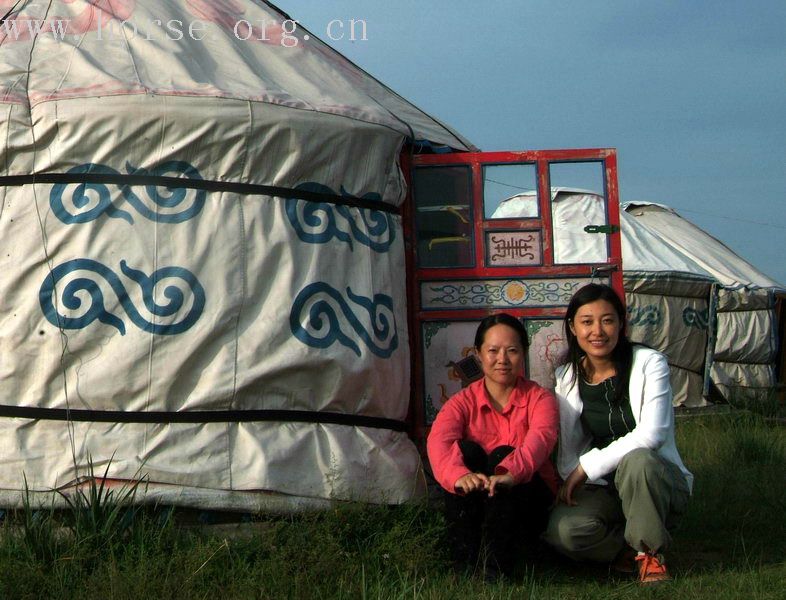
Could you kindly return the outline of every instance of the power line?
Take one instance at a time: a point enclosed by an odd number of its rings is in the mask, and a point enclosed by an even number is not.
[[[527,191],[535,191],[535,189],[530,187],[524,187],[503,182],[485,177],[484,181],[487,182],[495,183],[499,185],[512,188]]]
[[[682,212],[686,212],[698,214],[729,220],[731,221],[747,223],[756,225],[770,227],[780,229],[786,229],[786,226],[770,223],[737,218],[723,215],[679,207],[677,206],[671,205],[671,207]]]
[[[673,208],[682,212],[686,212],[719,218],[733,221],[780,229],[786,229],[786,226],[770,223],[737,218],[723,215],[679,207],[674,205],[669,205]],[[503,186],[530,192],[534,192],[534,189],[515,185],[488,178],[484,181],[497,184]]]

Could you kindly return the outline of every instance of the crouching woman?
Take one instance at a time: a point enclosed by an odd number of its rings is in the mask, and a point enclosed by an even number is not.
[[[665,356],[651,349],[631,344],[625,334],[625,308],[614,290],[606,285],[590,284],[579,290],[569,304],[565,318],[565,327],[568,344],[567,363],[556,370],[556,390],[560,413],[560,432],[557,467],[563,482],[544,537],[557,551],[577,560],[612,562],[622,570],[638,570],[640,581],[648,583],[669,579],[663,555],[671,540],[670,531],[686,508],[693,478],[683,464],[675,444],[674,419],[669,369]]]
[[[557,439],[558,415],[556,401],[552,393],[522,376],[528,339],[521,321],[502,312],[488,317],[479,324],[474,341],[484,376],[447,400],[437,416],[427,441],[428,456],[435,478],[446,491],[445,509],[451,548],[456,566],[462,568],[480,566],[487,581],[510,574],[513,568],[518,544],[526,539],[535,543],[545,527],[556,490],[556,475],[549,458]]]

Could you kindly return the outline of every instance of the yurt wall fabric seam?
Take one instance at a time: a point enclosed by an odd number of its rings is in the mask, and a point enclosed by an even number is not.
[[[360,123],[384,128],[408,140],[414,133],[412,127],[385,106],[381,107],[392,117],[392,121],[405,123],[406,128],[396,128],[390,123],[375,120],[371,118],[364,118],[358,115],[350,115],[339,112],[317,107],[292,105],[280,100],[269,98],[263,100],[227,93],[209,93],[201,94],[194,91],[186,92],[144,88],[139,90],[127,90],[103,92],[95,95],[83,94],[73,97],[65,95],[34,99],[27,97],[25,104],[30,110],[44,104],[52,102],[75,101],[82,101],[86,99],[98,99],[106,97],[122,97],[140,95],[167,99],[190,98],[194,99],[207,98],[220,101],[225,100],[247,102],[267,106],[279,107],[285,109],[325,115]],[[369,99],[378,104],[377,100]]]
[[[237,395],[238,365],[238,356],[240,341],[240,327],[242,315],[248,288],[247,283],[247,272],[248,266],[247,262],[248,250],[247,246],[248,242],[245,231],[245,220],[244,216],[243,203],[238,199],[234,204],[238,213],[239,219],[240,253],[240,265],[239,270],[241,281],[241,294],[235,324],[233,367],[233,379],[231,396],[228,399],[229,409],[232,410]]]

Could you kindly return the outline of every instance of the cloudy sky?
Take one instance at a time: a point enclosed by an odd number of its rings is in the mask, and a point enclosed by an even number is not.
[[[599,0],[595,2],[550,0],[280,0],[274,3],[367,71],[429,113],[457,129],[483,151],[597,147],[618,148],[621,201],[648,200],[669,205],[743,256],[760,270],[786,285],[786,1],[770,0],[700,2],[696,0]],[[329,40],[327,28],[332,19],[345,21],[365,19],[367,40]]]

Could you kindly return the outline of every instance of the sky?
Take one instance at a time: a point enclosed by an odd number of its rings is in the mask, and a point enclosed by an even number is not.
[[[611,147],[618,149],[620,201],[644,200],[666,204],[727,245],[763,272],[786,286],[786,2],[779,0],[701,2],[686,0],[605,0],[596,2],[552,0],[290,0],[273,0],[277,6],[372,75],[428,113],[453,127],[484,151]],[[348,39],[349,19],[366,21],[366,39]],[[330,22],[338,19],[344,23],[344,39],[336,40],[341,30]]]

